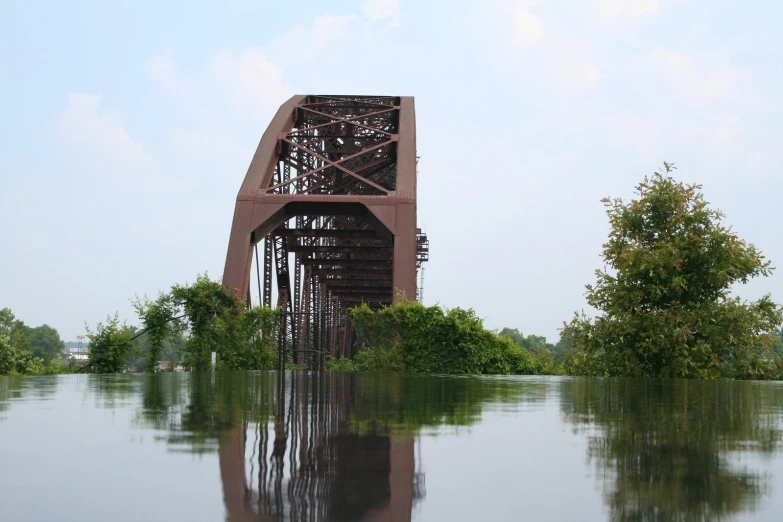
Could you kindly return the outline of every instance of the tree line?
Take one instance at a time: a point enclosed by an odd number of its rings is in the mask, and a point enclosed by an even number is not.
[[[604,266],[596,271],[596,283],[586,286],[587,303],[599,312],[594,318],[581,311],[563,325],[557,344],[507,327],[498,332],[488,331],[472,309],[447,309],[408,301],[375,311],[364,305],[351,310],[351,323],[361,348],[353,360],[327,360],[326,367],[333,370],[462,373],[554,374],[641,377],[783,379],[783,308],[767,295],[753,302],[732,297],[729,290],[754,278],[770,276],[774,269],[755,246],[741,239],[724,222],[724,214],[709,207],[698,184],[685,184],[673,178],[674,165],[665,163],[662,173],[656,172],[636,186],[636,198],[626,202],[617,198],[603,200],[611,229],[602,251]],[[90,358],[85,370],[102,373],[144,369],[151,372],[158,371],[161,357],[180,362],[184,368],[198,371],[210,368],[210,354],[216,351],[221,369],[269,369],[277,367],[276,341],[277,311],[260,307],[249,309],[234,291],[202,275],[191,285],[175,285],[156,299],[137,299],[134,303],[141,324],[137,329],[121,323],[116,315],[90,330]],[[0,317],[0,373],[36,373],[63,350],[57,332],[46,325],[30,330],[6,309]]]
[[[63,363],[65,345],[56,329],[46,324],[35,327],[30,327],[16,317],[9,308],[3,308],[0,312],[0,375],[12,373],[29,373],[33,374],[52,373],[62,373],[68,370]]]
[[[709,207],[701,191],[702,185],[681,183],[673,178],[674,165],[665,162],[663,172],[656,172],[636,186],[636,198],[626,202],[618,198],[603,199],[611,230],[602,252],[604,266],[596,271],[596,283],[586,286],[587,303],[599,312],[594,318],[581,311],[563,325],[559,342],[553,345],[537,335],[524,336],[516,329],[504,328],[497,337],[509,341],[526,355],[533,355],[538,366],[501,364],[502,369],[517,369],[509,373],[555,373],[590,376],[761,379],[783,379],[783,307],[766,295],[755,301],[746,301],[731,295],[731,289],[754,278],[770,276],[774,269],[755,246],[741,239],[724,222],[725,214]],[[488,360],[496,361],[500,340],[477,336],[473,342],[484,347],[476,365],[465,365],[467,330],[458,326],[454,318],[446,329],[442,319],[452,317],[473,320],[470,311],[452,311],[445,313],[419,305],[403,312],[358,309],[354,311],[370,329],[378,330],[367,350],[370,361],[394,362],[398,367],[429,371],[432,367],[456,373],[483,373]],[[414,354],[434,362],[422,366]],[[364,363],[358,369],[372,369],[372,365]],[[442,361],[459,361],[450,367]],[[345,363],[341,368],[350,369],[352,364]]]

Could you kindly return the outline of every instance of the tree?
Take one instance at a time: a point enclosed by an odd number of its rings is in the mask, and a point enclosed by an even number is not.
[[[240,299],[234,289],[209,279],[207,275],[202,275],[191,285],[173,285],[169,293],[161,293],[156,300],[136,299],[134,305],[141,320],[144,333],[137,340],[146,354],[146,370],[152,372],[157,370],[160,358],[165,354],[168,360],[180,360],[185,367],[195,370],[208,370],[211,366],[211,352],[217,352],[217,369],[271,369],[277,366],[277,356],[274,349],[279,317],[277,312],[267,307],[258,307],[248,310],[244,301]],[[188,332],[187,340],[183,334],[184,330]]]
[[[783,329],[778,331],[778,332],[774,341],[771,351],[774,358],[778,361],[783,362]]]
[[[129,366],[135,372],[142,372],[150,369],[150,361],[155,359],[155,350],[152,346],[147,332],[141,332],[137,327],[129,327],[130,332],[134,343],[137,348],[129,360]],[[171,363],[170,369],[174,367],[180,362],[187,340],[183,332],[176,321],[172,321],[172,326],[162,344],[162,349],[159,356],[159,361],[166,361]],[[158,371],[158,366],[152,371]]]
[[[134,302],[134,306],[144,325],[144,334],[146,346],[146,361],[145,370],[152,373],[158,369],[166,339],[170,336],[173,327],[172,322],[175,316],[174,307],[171,296],[161,293],[155,301],[147,299],[142,300],[138,299]]]
[[[116,373],[122,371],[126,366],[133,351],[134,347],[128,327],[120,324],[118,315],[107,317],[106,325],[99,322],[94,333],[87,327],[90,344],[88,368],[95,373]]]
[[[554,345],[549,345],[552,354],[556,360],[563,358],[569,354],[573,350],[573,345],[572,341],[570,337],[565,338],[561,339]]]
[[[499,333],[500,336],[505,337],[509,339],[522,348],[533,354],[538,353],[541,348],[547,345],[546,338],[542,336],[531,335],[525,336],[517,329],[504,328]]]
[[[31,360],[30,344],[26,336],[26,327],[22,321],[16,319],[10,309],[5,308],[0,311],[0,375],[11,373],[24,373]]]
[[[60,337],[57,330],[45,324],[37,327],[26,329],[26,334],[32,349],[32,355],[35,357],[40,357],[47,366],[53,360],[60,360],[65,349],[65,344]]]
[[[770,274],[773,269],[756,248],[742,240],[723,224],[724,214],[708,207],[698,185],[688,185],[675,181],[670,175],[674,167],[665,163],[665,174],[656,173],[637,186],[638,199],[626,203],[619,199],[603,199],[612,228],[602,256],[608,270],[597,270],[597,284],[587,286],[587,303],[604,313],[593,320],[582,314],[563,326],[562,337],[571,339],[574,347],[570,369],[573,373],[622,376],[728,378],[764,378],[776,371],[769,353],[775,337],[770,334],[783,323],[783,309],[766,296],[752,303],[729,295],[732,285]]]

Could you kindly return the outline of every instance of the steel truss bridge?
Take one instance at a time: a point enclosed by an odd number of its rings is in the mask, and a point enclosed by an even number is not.
[[[315,368],[323,364],[323,354],[350,357],[356,351],[347,310],[364,302],[375,309],[401,299],[416,300],[419,296],[417,272],[428,259],[429,242],[417,225],[416,202],[417,165],[415,111],[413,97],[296,95],[282,105],[264,133],[238,194],[222,283],[237,289],[250,302],[251,273],[254,256],[261,304],[272,307],[273,285],[281,318],[279,333],[280,362],[289,361]]]

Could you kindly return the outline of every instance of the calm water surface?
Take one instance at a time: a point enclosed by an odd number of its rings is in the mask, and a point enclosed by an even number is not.
[[[252,372],[102,376],[0,377],[0,521],[276,521],[500,521],[507,520],[617,521],[783,520],[783,385],[777,383],[676,381],[534,377],[500,378]]]

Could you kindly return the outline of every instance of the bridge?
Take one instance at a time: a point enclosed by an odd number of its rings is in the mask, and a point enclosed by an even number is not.
[[[425,477],[412,434],[396,433],[388,425],[385,431],[374,425],[366,433],[358,434],[351,427],[351,409],[363,398],[351,374],[312,372],[277,373],[276,393],[270,398],[277,407],[274,419],[265,419],[256,423],[242,421],[218,435],[218,455],[226,519],[232,522],[258,522],[332,520],[349,520],[371,522],[410,522],[415,505],[426,495]],[[397,392],[397,400],[405,400]]]
[[[281,364],[288,360],[314,368],[323,363],[323,354],[329,352],[333,357],[352,356],[354,349],[348,310],[364,302],[374,309],[401,299],[416,300],[419,296],[418,271],[428,259],[429,242],[417,225],[416,189],[417,168],[415,109],[413,97],[296,95],[282,105],[263,134],[237,197],[222,283],[237,289],[250,305],[252,268],[255,259],[259,298],[262,305],[272,306],[273,289],[280,314],[279,345]]]

